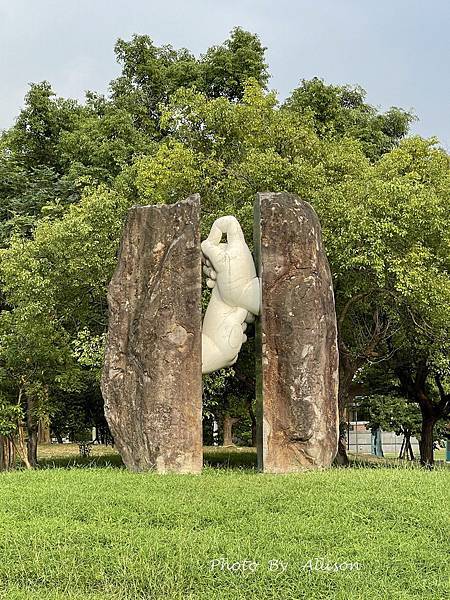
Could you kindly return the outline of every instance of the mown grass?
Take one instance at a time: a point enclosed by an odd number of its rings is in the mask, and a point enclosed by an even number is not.
[[[123,467],[123,463],[116,449],[110,446],[91,445],[91,454],[88,458],[79,456],[78,444],[49,444],[39,446],[39,464],[41,468],[72,467]],[[256,448],[228,446],[230,447],[204,447],[204,465],[219,468],[257,469]],[[396,455],[389,454],[382,458],[364,454],[353,454],[349,453],[350,463],[353,467],[364,468],[368,467],[373,468],[388,467],[396,468],[400,466],[407,468],[418,467],[418,456],[416,461],[412,462],[405,460],[399,461]],[[450,468],[450,464],[445,464],[445,450],[435,452],[436,465]]]
[[[112,446],[91,445],[91,455],[87,457],[80,457],[77,444],[51,444],[39,446],[38,456],[40,468],[67,467],[80,467],[84,466],[95,467],[123,467],[122,461],[117,451]],[[204,447],[204,465],[220,468],[237,468],[256,469],[256,448],[239,448],[232,446],[228,447]]]
[[[171,599],[325,599],[440,600],[448,597],[449,471],[438,467],[433,473],[417,468],[336,469],[285,476],[260,475],[250,467],[243,469],[206,468],[201,476],[133,474],[119,468],[46,468],[33,472],[22,471],[0,474],[0,598],[31,600],[120,600],[164,598]],[[258,562],[255,572],[211,569],[211,561],[223,557],[234,563],[248,559]],[[318,557],[333,563],[359,563],[361,570],[317,571],[303,567]],[[240,453],[223,450],[209,450],[206,460],[229,460],[231,454],[254,457],[252,452]],[[269,571],[269,560],[280,560],[288,564],[285,572]]]

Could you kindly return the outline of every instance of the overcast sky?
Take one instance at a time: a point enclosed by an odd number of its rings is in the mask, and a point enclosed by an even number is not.
[[[367,91],[369,102],[382,108],[397,106],[413,110],[420,120],[412,129],[424,136],[437,135],[446,148],[450,148],[449,102],[450,98],[450,0],[88,0],[0,0],[0,66],[2,87],[0,97],[0,129],[10,126],[20,109],[29,83],[48,79],[58,95],[82,99],[86,89],[106,92],[109,81],[120,72],[112,50],[118,36],[128,40],[133,33],[147,34],[158,44],[171,43],[175,48],[186,47],[196,54],[204,53],[209,46],[223,42],[233,27],[239,25],[259,35],[267,49],[267,57],[272,78],[270,86],[279,92],[280,99],[286,97],[302,78],[320,77],[331,83],[361,84]]]

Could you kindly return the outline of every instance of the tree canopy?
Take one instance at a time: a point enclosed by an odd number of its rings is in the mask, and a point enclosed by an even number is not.
[[[2,386],[8,390],[9,403],[32,396],[56,421],[65,403],[80,407],[80,397],[99,398],[98,382],[107,317],[106,288],[116,262],[116,253],[127,208],[137,203],[171,203],[198,191],[201,197],[204,234],[218,215],[234,213],[243,225],[247,240],[252,240],[253,202],[256,191],[292,191],[311,203],[319,215],[332,272],[339,325],[341,419],[355,382],[361,383],[373,362],[382,363],[400,379],[404,397],[420,405],[424,423],[430,410],[435,421],[448,415],[449,344],[450,340],[449,157],[436,141],[406,136],[413,115],[395,107],[383,114],[365,103],[365,92],[359,88],[327,85],[319,79],[303,82],[282,105],[266,88],[268,77],[263,48],[257,36],[236,28],[227,41],[196,58],[189,51],[156,46],[148,36],[134,36],[131,41],[118,40],[115,50],[123,72],[112,84],[108,98],[89,92],[84,104],[56,97],[48,83],[33,84],[17,122],[0,137],[1,246],[0,267],[2,298],[0,360]],[[234,414],[243,414],[234,399],[241,397],[247,405],[254,376],[251,360],[244,356],[235,367],[238,382],[222,374],[206,388],[220,391]],[[425,377],[420,393],[412,388],[420,368]]]

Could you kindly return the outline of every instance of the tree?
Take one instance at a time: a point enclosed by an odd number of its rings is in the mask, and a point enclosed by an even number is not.
[[[434,445],[436,424],[441,420],[448,421],[450,414],[450,394],[445,392],[442,380],[442,375],[429,356],[424,355],[417,360],[409,356],[404,363],[399,359],[395,370],[400,382],[401,390],[410,401],[417,403],[420,409],[422,418],[420,436],[420,446],[421,464],[429,468],[434,465]],[[429,380],[434,376],[434,384]],[[448,366],[445,372],[448,378]]]
[[[262,46],[259,37],[237,26],[232,31],[229,39],[221,45],[210,48],[200,60],[200,81],[196,88],[211,98],[223,97],[235,101],[242,100],[245,89],[245,83],[251,78],[264,88],[267,84],[269,77],[264,55],[266,48]]]
[[[117,60],[122,66],[122,74],[111,83],[112,97],[114,104],[134,117],[136,126],[149,134],[158,135],[161,107],[179,88],[194,88],[210,97],[225,97],[234,101],[242,100],[245,82],[250,78],[256,79],[262,86],[268,82],[267,66],[264,59],[265,50],[258,37],[238,27],[231,32],[230,38],[221,45],[210,48],[205,55],[197,59],[186,49],[176,50],[170,45],[157,47],[148,35],[134,35],[130,41],[119,39],[115,47]]]
[[[69,131],[74,127],[76,116],[83,112],[83,108],[74,100],[57,98],[48,81],[30,85],[30,89],[25,97],[25,105],[12,128],[3,135],[8,146],[15,149],[15,159],[29,171],[45,166],[53,168],[58,172],[63,171],[58,150],[59,137],[63,131]]]
[[[348,250],[348,271],[341,274],[341,285],[337,284],[336,295],[338,307],[351,301],[362,311],[368,298],[376,298],[378,314],[382,314],[383,322],[382,336],[366,358],[368,362],[384,358],[394,362],[397,376],[403,376],[402,395],[424,405],[421,456],[423,464],[432,463],[432,420],[424,386],[427,380],[437,374],[444,379],[448,370],[450,285],[448,275],[449,266],[448,237],[449,216],[448,203],[449,182],[448,155],[433,142],[411,137],[380,159],[373,167],[374,180],[366,199],[362,195],[352,226],[348,222],[344,228],[352,237],[335,236],[327,248],[332,250],[335,242],[340,244],[338,252],[342,260]],[[347,295],[355,269],[364,272],[367,277],[366,283],[352,297]],[[441,399],[435,419],[446,416],[445,394],[442,389]],[[366,320],[368,332],[373,318],[368,310]],[[353,356],[364,358],[353,344]],[[347,320],[347,326],[353,328],[355,320]],[[411,378],[416,382],[414,390],[411,386]],[[426,361],[426,370],[419,366]],[[435,387],[434,396],[439,393]]]
[[[22,303],[11,310],[2,312],[0,318],[1,343],[0,348],[0,365],[3,394],[8,398],[8,410],[13,406],[24,415],[28,434],[26,459],[18,447],[18,453],[27,466],[35,467],[37,463],[37,441],[39,421],[46,418],[51,411],[51,387],[69,390],[80,388],[80,379],[78,369],[70,348],[67,333],[60,329],[50,309],[34,301],[28,303]],[[21,434],[19,420],[11,433]]]
[[[23,449],[24,445],[19,446],[18,441],[18,434],[22,417],[23,417],[20,406],[3,400],[0,406],[0,472],[14,468],[16,461],[16,450],[18,446]],[[21,452],[26,466],[27,464],[27,457],[25,452]]]
[[[85,197],[79,205],[73,205],[61,220],[41,220],[37,226],[32,239],[13,238],[10,248],[0,252],[0,275],[7,308],[1,313],[0,322],[1,333],[0,364],[13,395],[20,398],[26,417],[28,433],[28,460],[33,467],[36,463],[37,429],[39,418],[59,411],[53,401],[65,393],[66,398],[77,399],[77,393],[95,386],[92,378],[97,376],[97,389],[103,346],[103,336],[107,320],[105,291],[114,266],[115,256],[126,204],[115,194],[102,188]]]
[[[76,403],[76,393],[60,384],[58,364],[72,365],[86,388],[97,390],[94,366],[82,365],[75,349],[80,331],[87,331],[87,341],[95,346],[106,328],[106,287],[113,269],[124,216],[133,203],[173,202],[195,191],[202,193],[204,235],[219,214],[234,213],[243,225],[247,240],[252,239],[253,201],[256,191],[266,190],[295,192],[312,203],[321,220],[325,245],[332,269],[339,325],[341,417],[365,366],[379,360],[391,365],[394,357],[413,379],[421,360],[426,359],[428,394],[443,416],[446,410],[444,385],[448,378],[448,156],[434,140],[402,139],[412,115],[399,111],[381,115],[366,103],[363,90],[325,85],[317,80],[304,85],[280,109],[275,94],[263,90],[267,80],[264,51],[257,37],[236,29],[228,41],[197,59],[188,52],[156,47],[146,35],[117,43],[117,55],[123,66],[122,74],[112,85],[110,99],[90,94],[85,106],[55,98],[47,84],[34,89],[17,124],[1,138],[0,170],[8,176],[0,189],[5,208],[2,234],[6,248],[0,256],[6,346],[11,383],[15,373],[26,374],[31,385],[47,385],[48,407],[55,397]],[[239,369],[242,395],[254,378],[251,362]],[[20,339],[35,328],[36,346],[21,352]],[[46,332],[56,355],[45,348],[41,358],[39,332]],[[27,358],[46,375],[29,377]]]
[[[74,128],[61,134],[58,148],[66,177],[73,185],[81,181],[89,185],[104,183],[111,184],[115,178],[126,166],[131,164],[136,156],[150,153],[155,146],[155,142],[143,131],[135,127],[132,115],[123,108],[118,107],[112,102],[89,92],[84,112],[77,117]]]
[[[407,401],[405,398],[393,396],[374,395],[363,398],[359,405],[366,410],[369,415],[369,421],[366,427],[372,430],[380,428],[386,431],[393,431],[398,435],[403,435],[403,440],[399,456],[400,459],[407,458],[414,460],[414,455],[411,443],[411,436],[419,436],[421,427],[421,415],[417,405]]]
[[[300,86],[294,90],[284,104],[286,109],[294,111],[311,119],[315,130],[321,137],[331,136],[350,137],[359,140],[366,155],[372,160],[376,160],[396,146],[407,135],[410,123],[415,119],[413,114],[397,107],[392,107],[384,113],[379,113],[377,109],[365,102],[366,96],[365,90],[359,86],[341,86],[329,85],[319,78],[314,78],[310,80],[302,80]]]

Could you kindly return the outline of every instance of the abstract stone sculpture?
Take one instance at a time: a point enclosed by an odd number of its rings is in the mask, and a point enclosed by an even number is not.
[[[282,193],[259,194],[255,206],[255,248],[261,285],[261,318],[257,328],[257,348],[261,348],[257,362],[257,399],[259,423],[258,456],[259,468],[265,472],[284,473],[329,466],[336,454],[338,437],[338,414],[337,410],[338,368],[337,333],[332,281],[329,266],[322,244],[320,224],[316,214],[310,205],[292,194]]]
[[[102,390],[105,403],[105,414],[118,449],[126,466],[133,471],[156,470],[160,472],[199,473],[202,467],[201,315],[201,257],[199,225],[200,211],[200,198],[195,195],[182,202],[168,206],[137,206],[130,209],[123,235],[118,264],[110,284],[108,293],[109,313],[109,329],[102,383]]]
[[[245,333],[247,322],[251,321],[259,314],[260,304],[260,287],[251,253],[247,245],[240,224],[234,216],[224,216],[214,222],[208,237],[201,245],[205,265],[203,269],[208,278],[207,285],[212,289],[211,298],[204,317],[202,331],[202,373],[208,373],[235,363],[242,344],[247,339]],[[220,242],[225,233],[227,238],[227,242]]]
[[[106,417],[123,461],[129,469],[139,471],[198,473],[202,466],[202,404],[201,375],[234,364],[245,338],[246,325],[261,314],[257,324],[257,358],[258,464],[264,472],[283,473],[328,466],[336,453],[338,430],[337,398],[338,364],[336,323],[331,275],[322,245],[319,221],[311,206],[293,194],[258,194],[255,210],[255,248],[258,272],[238,221],[232,216],[221,217],[214,222],[208,237],[200,246],[200,202],[198,194],[174,205],[132,207],[124,230],[118,265],[109,286],[108,299],[110,315],[107,346],[102,381]],[[201,326],[201,273],[202,251],[207,284],[213,291]]]

